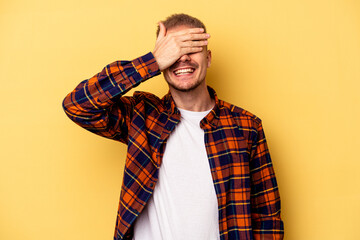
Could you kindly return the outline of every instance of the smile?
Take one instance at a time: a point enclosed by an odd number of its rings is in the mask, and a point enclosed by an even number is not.
[[[178,69],[174,71],[174,73],[176,76],[181,75],[192,73],[196,70],[193,68],[184,68],[182,69]]]

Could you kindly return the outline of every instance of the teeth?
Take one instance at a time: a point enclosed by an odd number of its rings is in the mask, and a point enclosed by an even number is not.
[[[194,69],[191,68],[187,68],[185,69],[181,69],[177,70],[174,72],[176,76],[177,75],[183,74],[190,73],[194,72]]]

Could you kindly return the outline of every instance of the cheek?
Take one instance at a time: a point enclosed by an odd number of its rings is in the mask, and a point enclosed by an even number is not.
[[[164,77],[170,77],[171,73],[170,71],[164,71],[163,73]]]

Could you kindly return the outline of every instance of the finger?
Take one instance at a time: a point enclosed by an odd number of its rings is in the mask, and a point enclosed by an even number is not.
[[[181,49],[183,50],[181,51],[182,55],[187,54],[195,53],[200,52],[203,50],[203,47],[186,47]]]
[[[165,25],[161,22],[159,22],[159,29],[160,27],[158,38],[160,39],[164,37],[165,37],[166,33],[166,29]]]
[[[203,34],[187,34],[180,36],[179,35],[179,40],[182,41],[186,41],[201,40],[205,40],[210,38],[210,34],[206,33],[201,33]]]
[[[206,46],[208,45],[208,41],[206,40],[201,40],[197,41],[189,41],[181,42],[180,45],[182,47],[199,47]]]
[[[186,28],[186,29],[175,32],[172,34],[175,36],[187,34],[191,34],[202,33],[204,32],[204,29],[202,28]]]

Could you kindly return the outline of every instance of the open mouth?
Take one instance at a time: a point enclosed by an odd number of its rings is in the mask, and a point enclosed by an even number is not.
[[[195,70],[194,68],[189,68],[191,67],[187,68],[177,69],[174,71],[172,72],[176,75],[174,76],[179,76],[188,74],[192,74]]]

